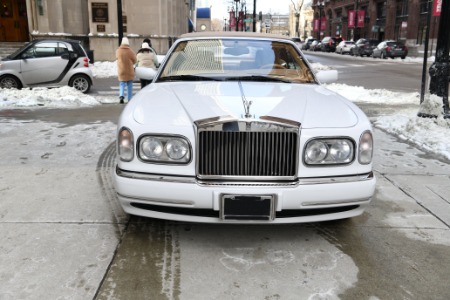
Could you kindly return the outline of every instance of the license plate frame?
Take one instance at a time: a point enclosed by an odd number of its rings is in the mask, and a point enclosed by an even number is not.
[[[274,195],[237,195],[225,194],[221,196],[220,217],[222,220],[247,221],[270,221],[275,219],[275,199]]]

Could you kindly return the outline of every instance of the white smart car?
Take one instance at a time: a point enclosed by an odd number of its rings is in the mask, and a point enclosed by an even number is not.
[[[251,33],[210,32],[183,35],[174,43],[150,85],[138,93],[125,107],[118,122],[117,143],[117,165],[113,176],[118,198],[124,210],[133,215],[172,220],[213,223],[265,224],[311,222],[347,218],[362,214],[374,193],[376,180],[372,171],[373,138],[371,124],[363,112],[350,101],[322,86],[321,82],[337,79],[337,71],[322,71],[315,74],[306,59],[290,39],[279,36]]]
[[[71,40],[34,40],[12,54],[5,58],[0,63],[0,88],[15,88],[44,86],[45,87],[54,87],[67,85],[71,86],[84,93],[89,91],[93,83],[93,76],[92,71],[89,66],[89,59],[84,49],[79,41]]]

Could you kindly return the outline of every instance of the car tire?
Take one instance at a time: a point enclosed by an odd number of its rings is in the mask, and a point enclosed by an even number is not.
[[[22,87],[22,85],[19,79],[18,80],[15,76],[9,75],[5,75],[1,77],[0,78],[0,88],[10,88],[21,89]]]
[[[405,56],[401,56],[401,59],[405,59],[407,57]]]
[[[83,93],[88,93],[91,87],[91,82],[88,76],[81,74],[77,74],[72,77],[69,82],[69,86],[74,88]]]

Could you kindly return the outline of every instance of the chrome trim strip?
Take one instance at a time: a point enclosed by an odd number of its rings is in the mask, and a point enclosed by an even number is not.
[[[118,196],[132,200],[143,201],[147,202],[146,203],[146,204],[165,205],[179,205],[190,206],[190,207],[194,206],[194,202],[192,201],[181,201],[183,200],[176,201],[172,200],[164,201],[159,201],[152,199],[139,197],[133,197],[117,193]]]
[[[298,182],[297,181],[291,182],[258,182],[254,181],[250,182],[236,181],[225,181],[227,182],[221,181],[196,181],[199,186],[211,187],[218,186],[243,186],[247,187],[252,186],[258,186],[265,187],[263,186],[276,187],[286,187],[290,188],[298,186]]]
[[[368,198],[360,199],[349,201],[350,200],[340,201],[325,201],[319,202],[321,201],[313,202],[307,202],[309,201],[303,202],[300,204],[303,206],[317,206],[338,205],[355,204],[363,202],[367,202],[371,200],[371,197]]]
[[[187,177],[171,175],[140,173],[122,170],[117,165],[116,170],[116,174],[121,177],[133,179],[153,181],[158,181],[178,183],[197,184],[203,186],[258,186],[291,187],[295,187],[299,185],[306,185],[325,184],[357,182],[371,180],[374,178],[373,172],[362,174],[347,176],[311,178],[301,178],[297,181],[288,181],[284,182],[274,181],[255,181],[259,178],[254,177],[254,181],[226,181],[225,178],[217,178],[217,181],[210,181],[198,180],[194,177]]]
[[[251,182],[272,181],[270,182],[287,181],[293,181],[297,180],[295,176],[238,176],[218,175],[197,175],[200,180],[204,179],[211,180],[218,180],[226,182],[230,181]]]
[[[194,122],[197,126],[198,127],[204,127],[220,125],[227,122],[231,122],[238,121],[238,119],[232,116],[228,115],[226,116],[221,116],[204,119],[198,120]]]
[[[352,182],[366,181],[374,178],[374,176],[373,172],[369,172],[371,173],[346,176],[327,177],[313,178],[300,178],[299,183],[301,185],[325,184],[339,183]]]
[[[260,119],[265,121],[282,124],[290,126],[297,128],[300,128],[301,124],[300,122],[295,121],[287,119],[280,118],[267,115],[263,115],[265,116],[260,116]]]
[[[160,181],[177,183],[181,183],[196,184],[196,178],[194,177],[186,177],[170,175],[155,174],[141,173],[134,172],[122,170],[117,167],[116,168],[116,173],[118,176],[133,179],[153,181]]]

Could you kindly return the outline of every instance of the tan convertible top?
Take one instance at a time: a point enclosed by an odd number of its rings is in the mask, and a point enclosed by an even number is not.
[[[261,38],[278,39],[291,40],[291,38],[290,37],[281,35],[264,33],[252,32],[237,32],[225,31],[227,32],[219,31],[220,32],[212,31],[207,31],[203,32],[196,32],[184,34],[179,37],[180,38],[189,38],[206,37],[217,38],[224,37],[253,38]]]

